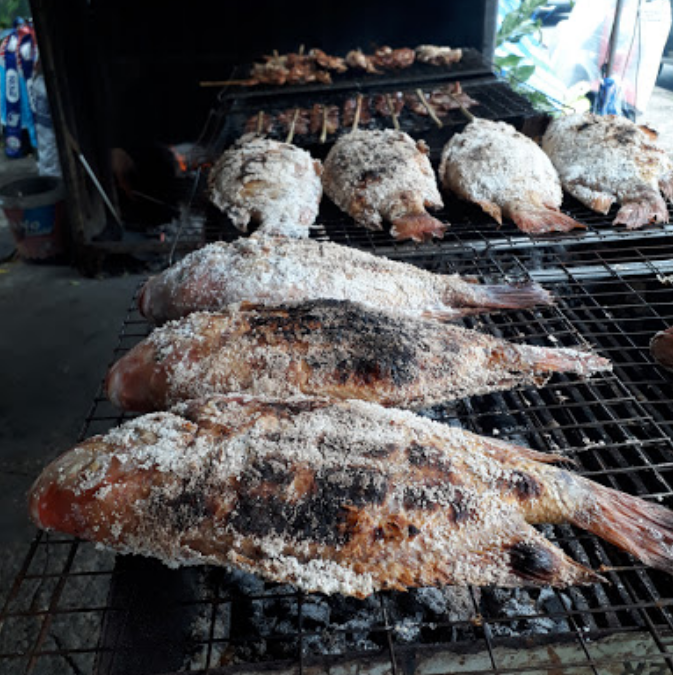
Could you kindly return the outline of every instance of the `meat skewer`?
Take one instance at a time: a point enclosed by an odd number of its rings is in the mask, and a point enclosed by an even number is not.
[[[259,225],[259,230],[266,233],[294,237],[306,237],[317,215],[322,194],[320,176],[322,169],[320,162],[312,158],[309,153],[292,145],[252,135],[245,135],[223,154],[210,171],[209,186],[211,201],[222,211],[226,213],[237,228],[245,232],[251,222]]]
[[[350,215],[359,224],[371,230],[381,230],[383,219],[391,223],[391,235],[398,240],[410,239],[421,241],[443,236],[447,226],[426,212],[426,208],[441,208],[443,203],[437,187],[435,175],[427,155],[429,148],[421,141],[416,142],[404,132],[390,130],[354,131],[339,138],[328,154],[324,162],[323,189],[337,206]]]
[[[233,303],[245,301],[270,305],[324,298],[353,301],[382,310],[446,320],[477,312],[509,308],[519,309],[554,303],[549,293],[535,283],[521,284],[482,285],[456,275],[441,275],[334,243],[305,239],[276,238],[255,235],[231,243],[217,242],[193,252],[170,268],[148,280],[141,292],[139,306],[142,315],[156,324],[185,316],[195,311],[218,311]]]
[[[385,96],[388,107],[390,111],[390,115],[392,119],[393,125],[395,130],[400,130],[400,124],[399,126],[398,116],[395,110],[395,107],[390,94],[386,94]]]
[[[433,109],[426,99],[425,95],[422,90],[419,88],[415,90],[420,101],[427,111],[428,114],[439,128],[443,127],[442,121],[438,118]]]
[[[285,142],[289,144],[291,143],[294,136],[296,123],[300,112],[300,108],[296,108],[293,114],[289,130]]]
[[[446,66],[460,61],[463,55],[461,49],[452,49],[447,46],[423,45],[418,45],[415,50],[416,60],[420,62],[438,66]]]
[[[555,231],[566,232],[574,228],[585,228],[585,226],[559,211],[563,196],[559,178],[551,162],[538,145],[507,123],[487,120],[475,117],[460,134],[453,135],[442,151],[439,173],[444,189],[452,191],[463,199],[477,204],[501,225],[503,216],[511,218],[520,230],[529,234],[544,234]]]
[[[111,368],[106,381],[107,396],[117,407],[138,412],[165,410],[176,402],[214,394],[239,393],[280,397],[302,395],[371,400],[386,406],[417,409],[461,398],[526,385],[542,386],[554,372],[570,372],[585,375],[612,368],[608,360],[587,352],[515,344],[460,327],[420,318],[402,317],[347,301],[319,300],[290,305],[267,307],[246,304],[231,306],[217,314],[199,312],[155,330],[150,337],[137,345]]]
[[[673,512],[657,504],[611,489],[551,464],[561,458],[463,431],[410,413],[361,401],[334,402],[326,399],[263,399],[237,395],[192,401],[177,407],[174,413],[157,413],[130,420],[107,434],[86,440],[47,466],[29,492],[29,512],[36,525],[97,542],[118,551],[156,557],[171,566],[212,564],[241,569],[306,591],[364,597],[378,590],[449,584],[564,587],[605,581],[598,573],[574,561],[532,526],[540,522],[571,523],[623,549],[650,566],[673,573]]]
[[[601,214],[607,214],[614,202],[622,205],[612,224],[623,224],[628,229],[637,229],[651,223],[669,223],[669,215],[665,198],[673,202],[673,163],[668,155],[656,142],[657,134],[651,129],[637,125],[625,118],[612,115],[605,116],[583,113],[563,117],[552,121],[542,139],[542,146],[558,171],[564,188],[587,207]]]

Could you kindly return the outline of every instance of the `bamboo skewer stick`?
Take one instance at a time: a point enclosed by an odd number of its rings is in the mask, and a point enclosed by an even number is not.
[[[352,126],[352,131],[356,130],[359,124],[360,117],[363,98],[363,94],[357,94],[356,102],[357,100],[355,113]]]
[[[416,93],[422,103],[428,112],[430,116],[440,129],[443,127],[443,123],[437,116],[434,110],[431,106],[426,99],[424,94],[420,88],[416,89]]]
[[[319,139],[320,143],[325,143],[327,136],[327,128],[328,110],[326,105],[323,105],[322,126],[320,137]]]
[[[261,134],[263,129],[264,119],[264,111],[260,110],[257,117],[256,132],[257,134]]]
[[[397,114],[395,113],[392,98],[387,92],[385,96],[387,104],[390,110],[391,115],[394,128],[398,131],[400,130],[400,127]]]
[[[295,126],[299,115],[300,109],[296,108],[294,112],[286,140],[285,143],[291,143],[293,139],[295,131]]]
[[[456,96],[447,91],[448,96],[458,105],[461,111],[465,116],[469,122],[473,122],[477,117],[471,113],[460,101]]]
[[[299,48],[298,53],[299,56],[303,56],[305,51],[305,45],[303,44],[301,44]]]

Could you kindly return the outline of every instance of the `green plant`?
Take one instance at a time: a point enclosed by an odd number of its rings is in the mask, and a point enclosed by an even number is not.
[[[507,43],[515,44],[525,37],[537,34],[540,40],[542,39],[541,20],[532,18],[536,11],[547,3],[547,0],[523,0],[518,8],[511,11],[504,18],[496,34],[496,50]],[[504,56],[496,56],[494,60],[496,65],[501,71],[506,73],[508,77],[518,82],[525,82],[531,77],[535,69],[534,65],[524,63],[524,57],[512,54]]]
[[[13,20],[18,16],[21,16],[28,19],[31,15],[29,0],[0,0],[0,29],[11,28]]]

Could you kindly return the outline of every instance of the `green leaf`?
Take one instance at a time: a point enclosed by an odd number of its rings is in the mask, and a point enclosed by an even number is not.
[[[512,68],[516,67],[523,61],[523,57],[518,55],[510,54],[510,55],[498,57],[494,58],[495,63],[501,68]]]
[[[535,70],[535,65],[521,65],[511,71],[511,75],[519,81],[524,82],[528,80],[533,74]]]

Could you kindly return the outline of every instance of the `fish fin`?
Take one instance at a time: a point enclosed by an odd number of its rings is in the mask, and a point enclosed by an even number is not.
[[[640,193],[636,199],[623,203],[613,222],[614,225],[623,224],[628,230],[638,229],[645,225],[652,223],[669,223],[669,217],[668,210],[665,202],[659,193],[654,191],[648,191],[645,193]]]
[[[607,193],[597,191],[578,183],[564,183],[564,188],[575,198],[590,209],[598,213],[605,215],[607,214],[615,201],[615,197]]]
[[[551,453],[540,452],[524,446],[517,445],[507,441],[473,434],[464,430],[463,432],[474,439],[474,443],[494,456],[500,461],[511,462],[511,461],[530,460],[542,463],[549,464],[573,462],[573,460],[562,455]]]
[[[502,225],[502,209],[496,204],[492,202],[484,201],[477,202],[483,211],[495,219],[499,225]]]
[[[531,527],[530,532],[526,538],[512,544],[508,549],[509,565],[513,575],[524,581],[528,585],[550,585],[556,587],[566,587],[570,585],[585,585],[607,581],[601,575],[569,558],[563,551],[546,539]]]
[[[558,231],[561,232],[566,232],[576,228],[586,229],[586,226],[576,221],[570,217],[555,209],[547,207],[538,207],[525,204],[518,204],[508,209],[508,214],[520,230],[529,234],[541,234]]]
[[[448,226],[425,212],[404,215],[397,218],[392,219],[391,235],[398,241],[407,239],[411,239],[418,242],[430,241],[433,237],[442,239]]]
[[[659,135],[657,131],[645,125],[638,125],[638,128],[647,136],[648,136],[651,141],[655,141],[658,139]]]
[[[588,376],[598,372],[612,370],[612,364],[610,360],[599,356],[591,352],[565,348],[554,348],[538,347],[530,345],[516,345],[516,349],[524,359],[525,363],[530,364],[535,372],[546,373],[572,373],[583,376]]]
[[[673,202],[673,171],[661,177],[659,181],[659,187],[661,191],[664,195],[667,200]]]
[[[647,565],[673,574],[673,511],[640,498],[582,479],[591,496],[589,501],[590,507],[575,514],[571,519],[572,523],[583,528],[631,554]]]
[[[534,282],[526,282],[528,283],[516,284],[476,285],[471,288],[473,307],[481,311],[496,309],[523,309],[539,305],[554,305],[554,300],[550,292]]]

